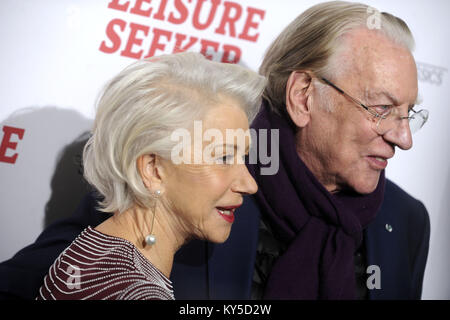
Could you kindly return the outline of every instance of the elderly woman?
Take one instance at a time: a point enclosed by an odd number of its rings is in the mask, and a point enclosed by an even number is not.
[[[219,136],[229,130],[246,131],[260,104],[259,97],[265,85],[264,78],[239,66],[213,62],[196,53],[179,53],[137,62],[124,70],[109,83],[100,98],[92,136],[84,148],[84,177],[102,196],[99,204],[102,211],[114,213],[110,218],[95,228],[87,227],[52,265],[39,292],[38,299],[174,299],[170,275],[174,255],[179,248],[193,237],[220,243],[225,241],[230,233],[235,211],[243,202],[243,195],[256,193],[258,187],[241,160],[248,151],[250,140],[248,135],[239,143],[227,140],[225,145]],[[182,161],[172,161],[177,147],[176,132],[194,133],[193,139],[182,150]],[[208,130],[214,132],[215,139],[204,139]],[[200,135],[193,129],[199,120],[202,130]],[[208,161],[201,157],[208,153]]]

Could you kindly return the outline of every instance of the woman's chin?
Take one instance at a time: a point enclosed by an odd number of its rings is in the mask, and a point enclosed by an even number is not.
[[[225,242],[229,237],[231,229],[230,227],[230,230],[227,232],[210,234],[205,240],[209,241],[210,242],[220,244]]]

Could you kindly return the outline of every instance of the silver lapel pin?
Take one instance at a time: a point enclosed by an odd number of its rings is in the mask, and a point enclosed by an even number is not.
[[[392,232],[393,231],[393,227],[389,224],[386,224],[385,227],[388,232]]]

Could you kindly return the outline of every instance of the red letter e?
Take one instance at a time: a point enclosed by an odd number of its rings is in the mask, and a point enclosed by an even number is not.
[[[11,149],[15,150],[17,146],[17,142],[11,142],[10,140],[12,135],[14,134],[18,135],[19,139],[22,140],[25,130],[23,129],[13,127],[5,126],[3,128],[4,135],[0,147],[0,161],[3,162],[14,164],[16,161],[18,154],[16,153],[12,156],[6,156],[6,153],[7,149]]]

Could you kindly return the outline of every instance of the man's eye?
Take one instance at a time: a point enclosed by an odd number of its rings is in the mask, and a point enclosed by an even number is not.
[[[378,106],[374,106],[373,108],[378,114],[383,115],[389,114],[392,109],[392,106],[390,105],[376,105]]]

